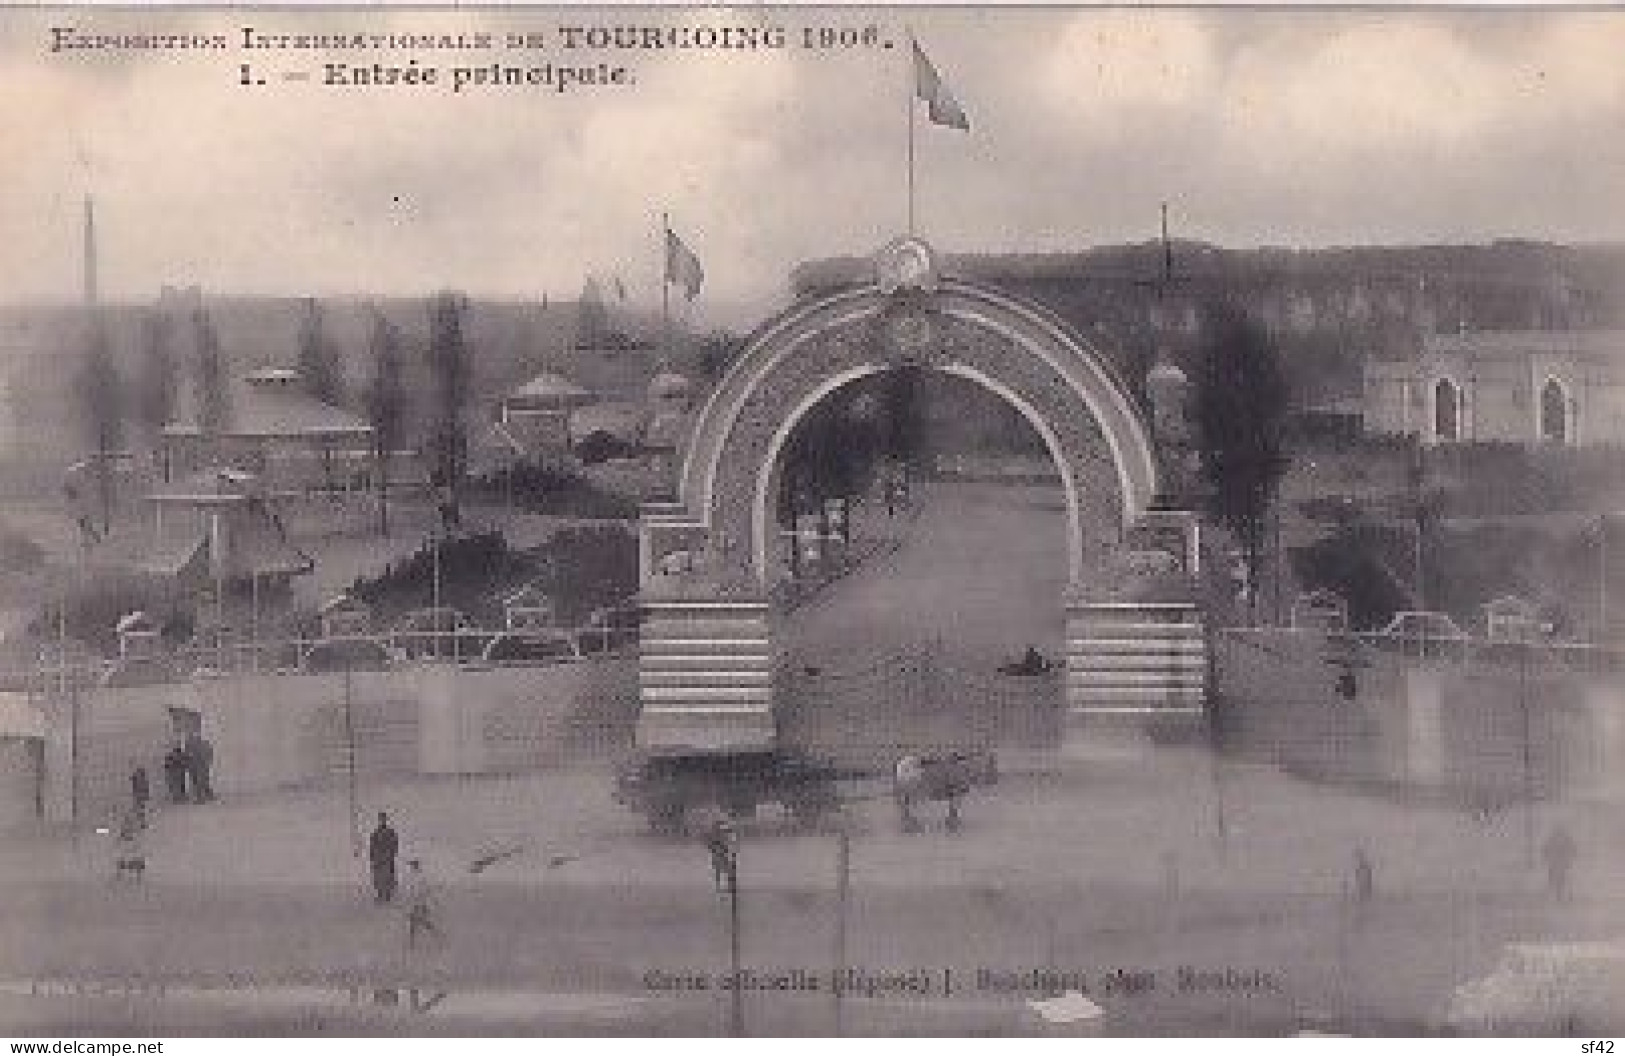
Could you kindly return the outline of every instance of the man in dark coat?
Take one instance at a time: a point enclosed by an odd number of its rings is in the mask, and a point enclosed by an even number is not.
[[[387,813],[379,812],[378,822],[369,839],[369,859],[376,902],[381,903],[391,902],[394,896],[397,882],[396,863],[399,847],[398,835],[390,824]]]
[[[147,825],[147,812],[150,795],[150,787],[148,775],[145,767],[138,764],[133,769],[130,778],[133,811],[136,823],[143,830]]]
[[[1549,894],[1558,901],[1566,901],[1571,897],[1572,887],[1571,875],[1578,852],[1576,841],[1565,826],[1559,824],[1548,836],[1542,847],[1542,852],[1547,868]]]
[[[186,755],[194,802],[201,804],[213,800],[212,777],[213,747],[210,741],[199,734],[194,734],[187,740]]]
[[[163,767],[166,786],[171,802],[177,804],[185,803],[187,799],[187,775],[188,765],[186,755],[181,744],[172,744],[163,761]]]

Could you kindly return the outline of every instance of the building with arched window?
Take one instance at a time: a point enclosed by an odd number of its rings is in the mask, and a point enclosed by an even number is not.
[[[1508,442],[1535,445],[1587,446],[1625,443],[1625,331],[1502,331],[1428,335],[1415,359],[1366,362],[1363,405],[1364,426],[1368,433],[1419,437],[1425,444]]]

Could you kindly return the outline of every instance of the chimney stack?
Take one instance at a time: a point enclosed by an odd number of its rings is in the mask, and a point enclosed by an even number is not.
[[[83,278],[85,303],[87,307],[95,307],[98,302],[97,251],[96,245],[94,203],[93,199],[87,195],[84,202],[83,249]]]

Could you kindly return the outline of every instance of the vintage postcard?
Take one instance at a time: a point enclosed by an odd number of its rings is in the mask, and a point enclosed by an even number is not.
[[[62,1053],[65,1039],[225,1036],[1560,1036],[1611,1053],[1625,981],[1625,459],[1625,10],[1504,8],[692,7],[0,8],[0,903],[0,1033]]]

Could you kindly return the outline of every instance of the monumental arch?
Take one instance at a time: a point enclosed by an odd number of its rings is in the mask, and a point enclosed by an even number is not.
[[[1147,557],[1146,540],[1161,537],[1160,554],[1187,574],[1193,570],[1190,518],[1153,508],[1159,495],[1159,461],[1147,426],[1109,360],[1047,311],[990,286],[939,275],[929,246],[901,238],[878,255],[870,282],[801,300],[757,330],[697,416],[680,470],[676,502],[646,505],[640,529],[641,586],[646,615],[640,651],[639,743],[649,748],[714,750],[765,746],[774,742],[775,503],[783,447],[806,414],[836,390],[864,376],[905,366],[936,369],[978,383],[1016,408],[1042,438],[1060,475],[1066,502],[1066,564],[1056,571],[1056,605],[1065,607],[1067,627],[1066,706],[1069,718],[1200,712],[1205,663],[1196,608],[1183,600],[1148,600],[1135,594],[1134,556]]]

